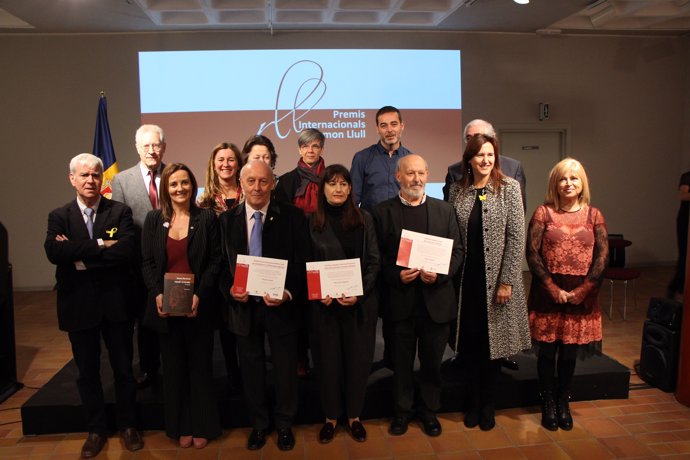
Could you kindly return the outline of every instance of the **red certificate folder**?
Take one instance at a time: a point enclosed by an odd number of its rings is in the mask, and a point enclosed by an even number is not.
[[[323,298],[321,291],[320,270],[308,270],[307,273],[308,295],[308,300],[319,300]]]
[[[231,289],[233,293],[238,294],[244,294],[247,290],[247,285],[249,270],[249,264],[236,263],[234,282]]]
[[[401,237],[399,245],[399,249],[397,257],[396,265],[404,267],[409,267],[409,263],[411,252],[413,240],[412,239],[406,238]]]

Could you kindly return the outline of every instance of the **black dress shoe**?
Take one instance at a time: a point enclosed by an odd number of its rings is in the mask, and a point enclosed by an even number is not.
[[[256,450],[261,449],[265,445],[266,441],[266,437],[269,433],[268,429],[263,430],[261,429],[253,429],[250,434],[248,440],[247,446],[248,450]]]
[[[144,445],[143,440],[138,431],[135,428],[129,427],[127,428],[120,429],[119,433],[121,438],[122,439],[127,450],[132,451],[136,451],[142,449]]]
[[[402,416],[396,416],[392,421],[389,430],[390,434],[397,436],[405,434],[407,432],[409,423],[409,418]]]
[[[85,442],[81,450],[81,458],[91,458],[97,456],[100,452],[104,446],[107,440],[106,436],[98,433],[89,433]]]
[[[422,417],[423,430],[425,434],[431,437],[439,436],[442,432],[442,428],[440,423],[437,418],[434,414],[428,414]]]
[[[278,448],[282,451],[288,451],[293,449],[295,444],[295,440],[294,435],[291,428],[285,428],[281,429],[278,429],[278,437],[277,444]]]
[[[479,422],[480,429],[483,431],[487,431],[492,430],[495,426],[495,412],[493,404],[491,404],[483,407],[480,413]]]
[[[464,423],[465,427],[470,428],[475,428],[479,423],[479,408],[473,408],[468,410],[465,414],[464,419]]]
[[[136,378],[136,383],[137,389],[141,390],[153,385],[156,380],[156,374],[150,373],[143,373],[140,377]]]
[[[323,425],[319,433],[318,440],[320,443],[325,444],[330,442],[333,440],[336,428],[336,426],[332,423],[327,421]]]
[[[366,440],[367,434],[366,430],[360,420],[356,420],[352,422],[349,428],[350,433],[353,439],[358,442],[363,442]]]
[[[519,370],[519,365],[517,362],[510,358],[502,358],[500,363],[502,367],[504,367],[511,370]]]

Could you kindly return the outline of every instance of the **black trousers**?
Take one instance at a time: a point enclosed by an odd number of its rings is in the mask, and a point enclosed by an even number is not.
[[[427,313],[418,311],[416,315],[405,320],[392,322],[394,381],[396,409],[396,416],[410,417],[415,406],[413,370],[417,350],[420,362],[420,380],[419,397],[416,403],[416,410],[418,414],[435,413],[440,407],[441,379],[440,369],[443,355],[447,341],[450,327],[449,323],[435,323]]]
[[[132,321],[112,322],[104,319],[101,325],[95,328],[68,333],[75,362],[79,371],[77,385],[85,415],[89,432],[104,434],[107,429],[104,397],[100,374],[101,336],[107,348],[115,384],[117,428],[136,427],[136,385],[132,370],[133,342],[133,325]]]
[[[153,376],[158,373],[161,363],[160,356],[161,352],[159,344],[159,340],[157,332],[153,329],[143,324],[147,305],[148,291],[141,276],[134,281],[132,299],[136,306],[136,324],[137,348],[139,359],[139,371]]]
[[[172,438],[191,435],[195,437],[210,439],[218,437],[221,431],[212,373],[213,330],[196,327],[192,323],[195,319],[185,318],[168,318],[168,333],[159,334],[163,363],[165,414],[166,434]]]
[[[315,325],[319,360],[318,365],[322,407],[325,417],[335,420],[344,414],[349,418],[359,417],[363,408],[368,377],[373,359],[376,329],[376,322],[362,322],[358,310],[362,306],[341,307],[335,302],[329,307],[319,305],[315,306]]]
[[[270,417],[266,394],[266,355],[264,343],[267,335],[270,348],[275,392],[274,424],[276,428],[282,429],[291,427],[298,405],[297,348],[297,331],[279,335],[266,331],[262,315],[254,312],[253,325],[249,336],[237,336],[237,341],[240,360],[241,375],[251,424],[254,429],[266,429],[270,427]]]

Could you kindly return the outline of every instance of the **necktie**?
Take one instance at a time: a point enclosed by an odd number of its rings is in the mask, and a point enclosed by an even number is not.
[[[86,222],[87,229],[90,237],[92,240],[93,236],[93,218],[94,210],[91,208],[85,208],[84,211],[87,217]]]
[[[262,215],[261,211],[256,211],[253,216],[254,221],[254,225],[251,232],[249,243],[249,255],[261,257],[262,255]]]
[[[159,205],[158,200],[158,194],[155,181],[155,171],[149,171],[150,180],[149,187],[149,196],[153,209],[158,209]]]

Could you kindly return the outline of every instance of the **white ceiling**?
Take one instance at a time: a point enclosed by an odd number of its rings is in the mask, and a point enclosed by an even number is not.
[[[683,35],[690,32],[690,0],[533,0],[527,5],[519,5],[510,0],[0,0],[0,33],[85,33],[195,30],[266,30],[272,32],[291,29],[323,30],[382,29],[512,32],[555,34],[562,33],[610,33]]]

